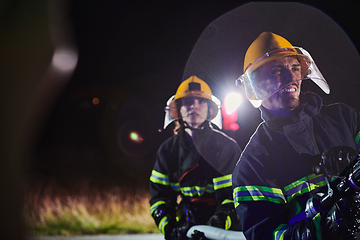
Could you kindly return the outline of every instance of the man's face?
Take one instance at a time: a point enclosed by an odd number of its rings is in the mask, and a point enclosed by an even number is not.
[[[193,97],[186,97],[182,99],[182,105],[180,109],[180,113],[184,122],[185,122],[190,126],[194,128],[198,128],[207,118],[208,112],[208,102],[207,100],[203,98]]]
[[[293,57],[283,57],[267,63],[262,66],[258,73],[258,77],[262,84],[262,90],[266,91],[266,88],[270,86],[274,89],[282,88],[272,95],[261,104],[266,108],[273,111],[282,112],[287,112],[296,108],[299,104],[299,99],[302,75],[301,77],[301,67],[299,62],[297,58]]]

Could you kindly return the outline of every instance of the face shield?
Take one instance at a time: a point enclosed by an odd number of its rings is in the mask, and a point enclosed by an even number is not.
[[[166,104],[166,106],[164,110],[165,110],[165,115],[163,129],[166,129],[170,124],[176,120],[170,113],[170,106],[169,108],[170,103],[174,100],[175,95],[171,96],[168,100]]]
[[[221,101],[213,95],[211,95],[211,100],[209,100],[209,106],[212,110],[212,114],[207,115],[207,120],[211,121],[214,124],[219,128],[221,129],[222,127],[222,117],[220,109],[221,105]],[[178,120],[178,112],[177,107],[175,103],[175,94],[168,99],[165,109],[165,115],[163,129],[165,129],[172,123],[177,120]]]
[[[326,94],[330,94],[330,89],[326,81],[310,55],[305,49],[298,47],[287,47],[268,52],[258,59],[256,62],[249,64],[245,72],[237,81],[237,85],[241,86],[246,96],[253,105],[253,106],[257,108],[268,98],[278,91],[297,81],[311,80],[319,86]],[[291,57],[295,63],[289,66],[277,65],[278,61],[287,57]]]

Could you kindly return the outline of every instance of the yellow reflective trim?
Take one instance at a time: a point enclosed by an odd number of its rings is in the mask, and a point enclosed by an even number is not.
[[[230,203],[234,203],[234,201],[230,199],[226,199],[221,203],[222,205],[225,204]]]
[[[167,204],[164,202],[166,201],[163,201],[161,200],[156,202],[150,206],[150,213],[152,214],[156,209],[159,205]]]
[[[317,238],[318,240],[322,240],[321,231],[322,233],[321,228],[321,216],[319,212],[318,214],[314,216],[312,220],[314,224],[316,231],[315,230]]]
[[[230,229],[232,224],[231,217],[229,216],[227,216],[227,218],[225,222],[225,230],[226,230]]]
[[[286,200],[281,189],[261,186],[240,186],[233,189],[233,196],[236,208],[238,206],[235,202],[244,201],[267,201],[281,204],[286,203]]]
[[[277,227],[273,233],[273,239],[276,240],[282,240],[284,239],[284,235],[288,228],[289,227],[285,224],[281,224],[281,225]]]
[[[358,144],[360,139],[360,132],[358,132],[357,136],[356,134],[355,140],[356,144]]]
[[[169,185],[169,179],[167,175],[161,173],[154,170],[153,169],[151,175],[150,180],[151,182],[164,185],[167,186]]]
[[[158,227],[161,232],[165,235],[165,228],[168,223],[168,220],[166,215],[164,218],[163,217],[159,223],[159,226]]]
[[[232,174],[229,174],[224,176],[218,177],[213,179],[214,185],[214,189],[217,190],[222,188],[231,187],[232,187]]]
[[[175,191],[180,191],[180,184],[178,183],[170,183],[170,185],[173,189]]]
[[[152,175],[153,175],[163,178],[168,178],[168,175],[163,174],[155,170],[152,170]]]
[[[323,186],[327,184],[326,183],[324,176],[322,174],[318,175],[314,174],[310,174],[312,175],[306,176],[284,187],[284,189],[287,201],[289,202],[296,197],[302,195],[302,194],[310,192],[315,189]],[[317,180],[313,181],[311,181],[315,179]]]
[[[312,180],[319,177],[320,176],[322,175],[310,174],[312,175],[306,176],[284,187],[285,192],[286,191],[290,191],[289,190],[294,188],[304,183],[305,182],[309,182],[307,181]]]
[[[196,186],[184,187],[180,188],[181,191],[183,195],[188,196],[200,196],[204,194],[205,192],[212,193],[214,192],[214,188],[212,184],[208,184],[208,185],[204,187]]]

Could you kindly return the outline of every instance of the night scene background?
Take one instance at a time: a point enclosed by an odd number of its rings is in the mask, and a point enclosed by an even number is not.
[[[146,188],[155,159],[157,150],[161,143],[171,135],[171,131],[163,130],[164,108],[169,97],[174,94],[183,77],[186,64],[201,34],[212,22],[226,13],[249,2],[244,1],[162,1],[73,0],[67,2],[69,8],[62,16],[67,22],[68,40],[65,35],[57,35],[61,40],[70,42],[77,48],[78,58],[76,67],[72,73],[64,77],[63,82],[49,86],[43,84],[44,88],[36,95],[36,79],[33,88],[27,88],[27,84],[13,82],[11,88],[15,94],[23,94],[42,96],[40,103],[42,111],[39,118],[32,116],[34,123],[32,137],[30,141],[31,150],[24,164],[26,182],[43,182],[55,180],[62,184],[70,186],[85,182],[104,186],[123,185]],[[55,40],[50,37],[48,30],[47,1],[19,1],[2,1],[1,9],[3,23],[2,32],[11,36],[4,40],[10,47],[1,46],[8,56],[15,56],[2,61],[2,76],[6,81],[6,76],[17,77],[25,82],[26,77],[30,76],[44,78],[54,50],[53,44]],[[333,19],[345,31],[357,49],[360,43],[358,10],[356,1],[326,1],[301,1],[322,11]],[[345,85],[330,83],[336,101],[342,101],[360,110],[360,103],[353,100],[357,95],[359,84]],[[240,130],[230,133],[243,147],[260,120],[256,112],[248,122],[239,122]],[[136,132],[139,138],[131,139],[130,132]],[[218,83],[210,86],[215,94]],[[335,93],[342,90],[347,91],[340,96]],[[239,110],[239,121],[244,113]]]
[[[249,2],[247,1],[162,1],[74,0],[70,1],[24,0],[0,0],[0,77],[2,85],[0,89],[1,113],[0,123],[1,143],[0,205],[2,212],[0,231],[13,237],[15,232],[21,234],[22,186],[33,186],[52,183],[75,189],[84,185],[104,188],[116,186],[128,186],[146,191],[158,148],[163,141],[171,135],[170,131],[162,130],[166,100],[173,95],[189,69],[188,60],[195,54],[194,49],[203,33],[211,23],[225,14]],[[327,47],[328,42],[337,43],[338,31],[327,31],[326,25],[321,35],[303,35],[307,43],[314,42],[308,49],[329,82],[331,93],[324,102],[344,102],[360,110],[358,92],[360,88],[357,78],[360,69],[357,52],[345,52],[338,59],[336,54],[342,54],[343,42]],[[360,42],[358,10],[360,5],[357,0],[343,1],[300,1],[327,14],[347,35],[358,50]],[[239,131],[226,133],[238,140],[239,145],[243,147],[260,120],[258,110],[254,109],[245,101],[238,111]],[[223,92],[218,90],[229,84],[237,91],[231,78],[227,83],[209,78],[204,80],[208,82],[214,93],[221,101]],[[298,31],[288,22],[283,22],[284,29],[289,33]],[[307,15],[303,15],[303,28],[312,27]],[[327,66],[327,62],[335,62],[340,66]],[[138,138],[130,138],[132,132],[138,133]],[[241,66],[234,72],[241,73]],[[341,77],[334,80],[332,75]],[[332,53],[336,57],[328,58]],[[264,19],[271,14],[264,14]],[[318,42],[325,37],[325,41]]]

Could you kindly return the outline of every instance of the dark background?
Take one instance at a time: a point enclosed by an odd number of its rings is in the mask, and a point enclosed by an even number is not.
[[[159,145],[170,135],[170,131],[159,131],[163,125],[165,104],[168,98],[174,94],[183,77],[185,66],[198,39],[209,24],[222,15],[242,5],[248,1],[161,1],[75,0],[70,2],[67,16],[73,29],[74,42],[78,48],[79,56],[78,64],[66,87],[49,109],[46,120],[39,130],[39,138],[35,141],[31,159],[26,166],[28,176],[31,181],[44,181],[55,180],[69,186],[83,182],[106,185],[129,185],[137,187],[147,187],[148,181]],[[339,24],[358,48],[359,41],[357,9],[354,1],[329,1],[325,4],[321,1],[301,1],[323,11]],[[241,142],[241,148],[259,121],[257,114],[249,126],[240,125],[240,130],[247,129],[246,134],[239,133],[230,133]],[[143,140],[139,142],[129,140],[129,134],[132,130],[138,132]],[[99,98],[99,104],[93,104],[93,98]],[[359,107],[357,103],[351,106]]]
[[[22,239],[24,188],[52,189],[53,193],[59,194],[58,184],[74,190],[89,190],[117,186],[129,186],[142,191],[147,189],[148,181],[155,158],[157,147],[171,134],[166,131],[159,132],[163,125],[165,103],[170,96],[174,94],[183,77],[187,62],[201,34],[216,19],[248,1],[185,1],[53,0],[0,0],[0,175],[0,202],[1,210],[0,239]],[[358,0],[344,1],[302,1],[325,12],[340,25],[358,48],[360,37],[358,33]],[[359,85],[355,76],[351,82],[345,77],[350,71],[353,76],[358,75],[360,67],[346,70],[334,66],[333,72],[345,73],[344,78],[330,82],[332,92],[327,99],[346,102],[360,110],[357,98]],[[78,62],[74,72],[61,73],[51,65],[52,59],[64,43],[77,46]],[[240,130],[232,135],[242,140],[240,146],[244,144],[259,120],[257,111],[253,109],[254,115],[239,110],[239,120],[244,116],[250,116],[251,124],[239,121]],[[137,131],[143,140],[136,142],[129,140],[130,131]],[[329,53],[338,52],[338,45],[319,54],[325,56]],[[337,60],[344,66],[351,62],[346,56]],[[59,5],[69,3],[67,11],[61,11]],[[209,86],[216,92],[223,84]],[[99,98],[99,104],[93,105],[93,98]],[[303,35],[316,40],[320,37]],[[306,13],[299,21],[308,18]],[[318,43],[320,48],[327,41]],[[334,41],[330,33],[329,40]]]

